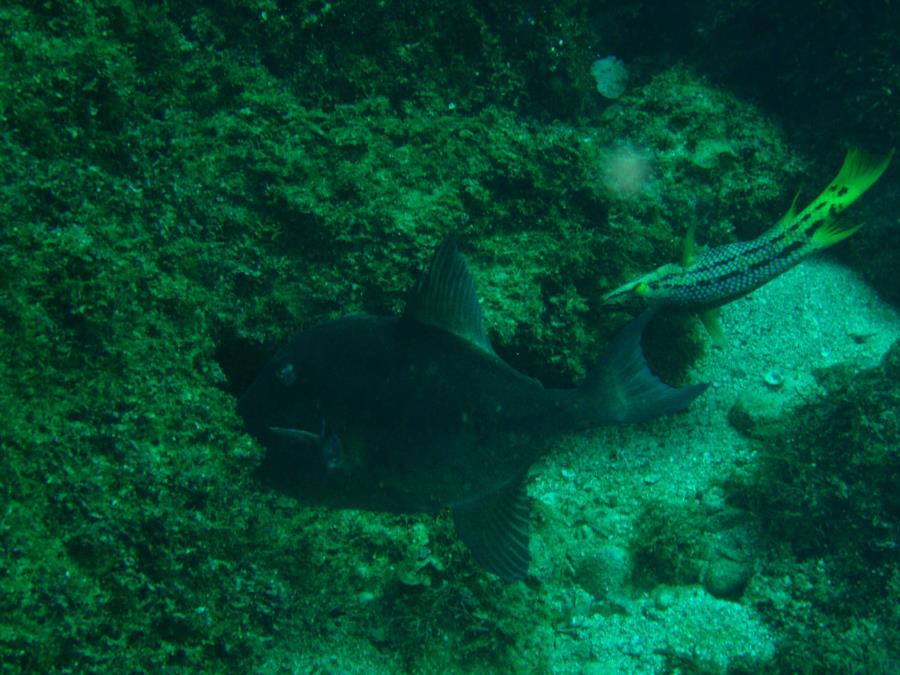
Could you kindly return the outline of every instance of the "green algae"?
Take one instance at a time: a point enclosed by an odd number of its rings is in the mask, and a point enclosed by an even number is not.
[[[755,430],[760,446],[760,462],[734,486],[733,498],[757,513],[768,538],[770,551],[753,586],[753,600],[786,637],[778,658],[783,670],[803,669],[814,663],[818,669],[844,673],[860,669],[870,672],[886,672],[897,669],[900,637],[896,621],[900,572],[900,507],[896,487],[900,472],[897,441],[900,437],[900,343],[895,343],[878,367],[856,374],[842,365],[819,373],[823,394],[796,411]]]

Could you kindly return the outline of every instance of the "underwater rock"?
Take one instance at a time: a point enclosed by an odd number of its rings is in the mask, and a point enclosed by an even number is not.
[[[575,582],[595,598],[603,598],[621,591],[630,581],[632,569],[632,559],[627,549],[613,544],[606,544],[599,547],[585,544],[569,552],[575,574]]]
[[[721,599],[736,599],[742,595],[752,574],[752,566],[745,562],[741,562],[724,558],[720,558],[710,562],[703,575],[703,585],[711,595]]]
[[[774,388],[767,384],[766,386],[751,386],[743,391],[727,414],[728,423],[737,431],[745,436],[754,436],[763,427],[778,419],[784,410],[787,399],[785,388],[781,386]]]

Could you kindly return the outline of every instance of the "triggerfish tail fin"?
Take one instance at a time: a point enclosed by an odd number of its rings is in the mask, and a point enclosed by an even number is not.
[[[622,329],[576,391],[577,426],[590,426],[600,423],[632,423],[652,420],[684,409],[707,388],[707,384],[693,385],[682,388],[674,388],[664,383],[649,371],[641,346],[641,338],[645,326],[656,312],[656,308],[650,308]]]
[[[839,242],[855,233],[862,225],[839,221],[836,217],[852,204],[874,184],[884,172],[889,164],[893,155],[893,150],[880,158],[855,148],[849,150],[839,173],[823,192],[795,218],[783,225],[787,228],[798,225],[807,230],[810,224],[819,223],[811,235],[809,243],[813,249],[824,249]]]

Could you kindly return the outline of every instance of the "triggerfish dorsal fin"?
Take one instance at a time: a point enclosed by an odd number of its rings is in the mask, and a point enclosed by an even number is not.
[[[451,236],[446,237],[436,252],[429,267],[422,275],[410,294],[404,316],[424,324],[450,332],[490,354],[494,353],[483,327],[482,313],[474,283],[465,259],[458,250],[455,237]]]
[[[468,547],[477,561],[489,571],[508,581],[522,580],[526,576],[530,562],[529,541],[529,512],[528,499],[524,484],[523,476],[494,493],[469,505],[454,507],[453,512],[455,526],[461,539]]]

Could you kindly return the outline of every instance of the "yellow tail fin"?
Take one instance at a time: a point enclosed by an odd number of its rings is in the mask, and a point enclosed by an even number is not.
[[[825,222],[813,233],[811,243],[817,248],[826,248],[854,234],[862,226],[858,224],[848,224],[837,221],[835,217],[848,207],[879,179],[886,169],[893,155],[893,150],[882,157],[876,157],[856,148],[849,150],[839,173],[822,194],[804,210],[804,214],[824,211],[827,215]]]

